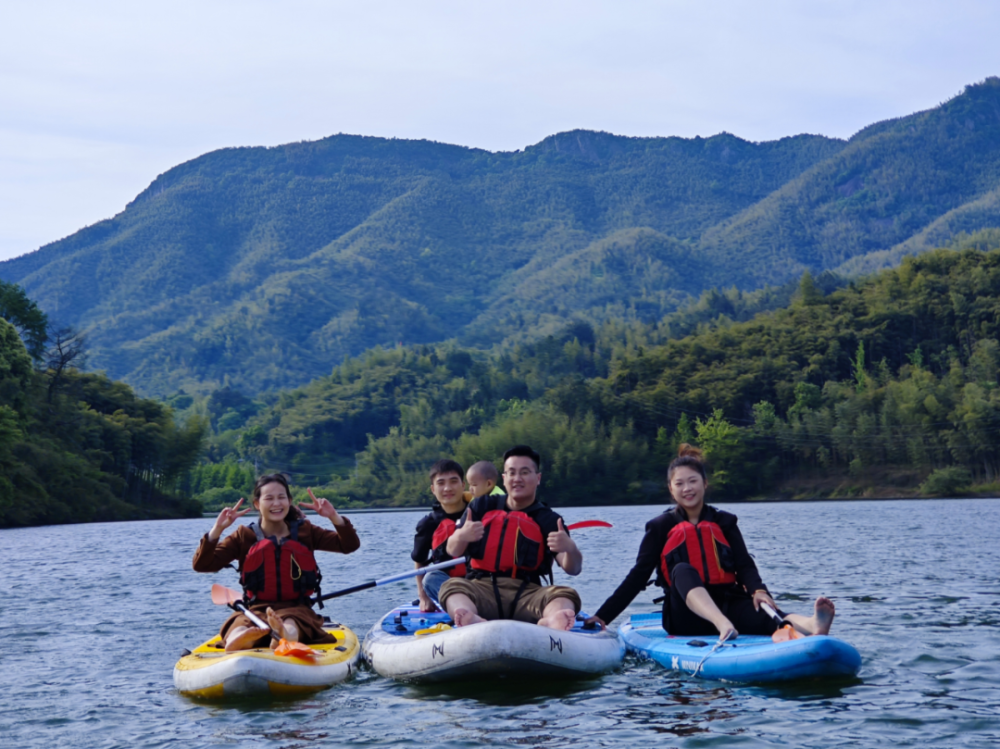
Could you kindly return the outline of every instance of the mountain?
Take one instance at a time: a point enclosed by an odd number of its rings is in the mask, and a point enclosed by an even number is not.
[[[437,143],[338,135],[318,141],[267,148],[224,149],[200,157],[162,174],[120,214],[20,258],[0,263],[0,279],[21,284],[53,320],[87,330],[91,364],[149,394],[208,390],[225,383],[251,394],[301,384],[325,374],[345,358],[371,348],[454,339],[474,347],[537,338],[580,318],[593,323],[616,318],[655,321],[708,288],[733,285],[748,289],[784,283],[804,270],[871,270],[950,239],[951,234],[998,226],[994,191],[1000,189],[1000,79],[988,79],[935,109],[871,126],[846,142],[810,134],[753,144],[726,133],[709,138],[630,138],[586,131],[562,132],[520,152],[497,153]]]
[[[864,128],[835,155],[814,166],[759,203],[705,232],[700,247],[722,264],[738,255],[747,267],[729,267],[729,278],[746,285],[748,274],[759,285],[769,280],[776,262],[786,263],[789,271],[828,269],[877,269],[888,264],[861,261],[874,252],[896,265],[903,256],[946,245],[955,234],[1000,226],[997,196],[1000,185],[1000,78],[991,78],[935,109]]]

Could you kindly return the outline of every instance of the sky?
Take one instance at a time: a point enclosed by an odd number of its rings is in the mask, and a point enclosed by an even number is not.
[[[756,142],[809,132],[845,139],[870,123],[931,108],[960,93],[965,86],[1000,73],[995,36],[1000,28],[1000,4],[992,0],[624,0],[438,1],[204,0],[136,3],[116,0],[7,3],[0,13],[0,260],[24,254],[116,214],[161,173],[182,162],[222,147],[283,144],[343,133],[432,140],[500,151],[519,150],[557,132],[580,128],[637,136],[708,136],[725,131]]]

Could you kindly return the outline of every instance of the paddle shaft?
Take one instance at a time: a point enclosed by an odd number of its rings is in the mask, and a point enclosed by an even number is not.
[[[466,561],[464,556],[401,573],[377,580],[372,580],[311,599],[313,603],[329,600],[360,591],[403,580],[437,570],[447,569],[462,563]],[[230,607],[241,612],[258,626],[264,628],[269,628],[268,625],[251,612],[241,602],[229,603]],[[586,520],[568,525],[567,530],[590,527],[614,527],[609,522],[597,520]]]
[[[281,639],[282,635],[274,630],[268,623],[260,618],[246,607],[243,603],[238,601],[228,605],[235,610],[241,613],[253,622],[257,627],[269,630],[273,636]]]
[[[437,570],[446,569],[466,561],[464,557],[459,557],[454,559],[405,572],[377,580],[373,580],[318,597],[315,601],[323,601],[339,597],[363,590],[395,582]],[[609,522],[596,520],[579,521],[566,527],[569,529],[589,527],[613,527]]]
[[[324,594],[313,601],[323,601],[339,597],[363,590],[403,580],[437,570],[446,569],[466,562],[464,556],[443,562],[419,568],[377,580],[372,580],[328,594]]]
[[[769,617],[770,616],[780,627],[786,624],[783,618],[775,609],[765,602],[761,602],[761,607]]]

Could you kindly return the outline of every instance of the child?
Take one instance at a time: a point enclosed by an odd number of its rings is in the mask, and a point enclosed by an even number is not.
[[[339,515],[328,499],[313,497],[313,502],[301,505],[330,520],[336,531],[326,530],[312,524],[292,502],[288,481],[282,473],[260,476],[256,482],[253,493],[253,506],[260,514],[257,522],[241,526],[220,542],[222,532],[251,509],[239,510],[243,498],[232,508],[226,507],[219,514],[212,528],[202,539],[193,559],[193,568],[199,572],[216,572],[237,560],[247,603],[251,611],[267,621],[271,628],[290,642],[317,643],[331,641],[323,626],[323,618],[312,610],[309,597],[318,592],[320,575],[313,554],[315,550],[350,553],[360,548],[359,539],[349,520]],[[243,614],[237,613],[229,617],[219,630],[227,651],[258,648],[272,636],[268,629],[259,628]],[[274,564],[276,551],[283,563],[286,556],[290,557],[287,564]],[[293,569],[298,570],[298,576],[290,574]]]
[[[419,569],[429,563],[434,548],[443,545],[454,531],[456,521],[462,517],[467,501],[462,477],[464,472],[460,464],[452,460],[440,460],[430,468],[431,491],[436,500],[430,513],[421,519],[417,525],[411,557]],[[435,611],[438,591],[443,583],[452,576],[463,577],[466,573],[465,565],[461,564],[446,570],[436,570],[416,578],[420,609],[425,612]]]
[[[505,493],[498,486],[499,474],[493,462],[483,460],[474,464],[467,470],[466,479],[469,488],[470,500],[484,495],[501,495]]]

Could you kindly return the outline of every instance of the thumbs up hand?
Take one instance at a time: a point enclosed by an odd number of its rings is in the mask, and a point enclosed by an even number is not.
[[[461,542],[466,545],[480,541],[484,534],[484,528],[482,522],[472,520],[471,508],[467,508],[463,520],[463,526],[455,531],[455,536],[459,536]]]
[[[558,530],[547,535],[547,545],[549,550],[554,554],[558,554],[576,549],[576,546],[570,537],[566,529],[561,516],[558,520]]]

